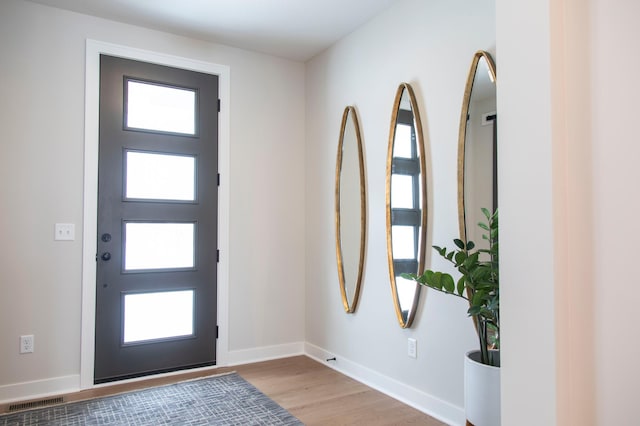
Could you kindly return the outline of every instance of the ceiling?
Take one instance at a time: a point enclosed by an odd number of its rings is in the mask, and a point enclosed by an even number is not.
[[[178,0],[29,0],[33,2],[117,21],[273,55],[298,61],[306,61],[327,48],[385,9],[398,0]]]

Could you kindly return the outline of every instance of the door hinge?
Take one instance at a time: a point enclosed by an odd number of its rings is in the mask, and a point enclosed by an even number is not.
[[[218,248],[216,255],[216,260],[219,264],[220,258],[220,251]]]
[[[221,110],[221,101],[219,98],[217,101],[218,112],[222,111]]]
[[[220,175],[218,172],[217,177],[217,186],[220,186]]]
[[[219,328],[216,324],[216,339],[220,338],[219,337]]]

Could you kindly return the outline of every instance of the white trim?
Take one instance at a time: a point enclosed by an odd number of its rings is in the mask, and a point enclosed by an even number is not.
[[[80,389],[93,388],[95,326],[96,270],[95,252],[97,229],[97,201],[99,118],[98,110],[99,94],[99,55],[103,53],[110,55],[217,75],[219,79],[219,96],[222,106],[219,117],[218,164],[221,181],[218,193],[218,245],[221,253],[218,268],[218,314],[219,336],[217,344],[217,366],[225,365],[228,359],[228,313],[229,239],[229,194],[230,98],[230,67],[222,65],[119,45],[87,39],[86,44],[85,111],[84,178],[82,292],[81,354],[80,375]]]
[[[304,355],[305,342],[296,342],[295,343],[267,346],[240,350],[228,351],[228,366],[240,365],[277,359],[290,357]]]
[[[4,404],[15,402],[21,402],[27,400],[34,400],[77,391],[80,379],[80,375],[68,375],[49,379],[26,382],[4,385],[0,386],[0,403]]]
[[[463,407],[459,407],[391,378],[345,358],[335,353],[332,353],[310,343],[305,343],[305,354],[311,358],[353,379],[379,391],[449,425],[464,425],[466,421]],[[327,362],[327,359],[335,357],[335,361]]]

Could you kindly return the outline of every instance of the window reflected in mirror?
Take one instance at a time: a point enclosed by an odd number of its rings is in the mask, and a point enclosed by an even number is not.
[[[386,188],[387,246],[392,296],[398,321],[401,327],[406,328],[411,326],[419,300],[420,286],[414,282],[401,278],[402,273],[420,273],[424,267],[426,222],[427,223],[425,163],[422,129],[417,104],[413,90],[410,85],[402,83],[397,91],[392,115],[387,162]]]
[[[392,228],[392,248],[394,260],[410,260],[415,261],[417,260],[416,243],[416,226],[408,226],[394,225]]]
[[[403,208],[410,209],[414,208],[415,203],[414,192],[414,177],[410,175],[392,174],[391,179],[391,208],[396,209]]]
[[[394,143],[393,154],[393,158],[413,158],[415,155],[413,148],[412,140],[413,140],[412,134],[414,130],[413,126],[410,124],[406,124],[398,123],[396,126],[396,138]]]

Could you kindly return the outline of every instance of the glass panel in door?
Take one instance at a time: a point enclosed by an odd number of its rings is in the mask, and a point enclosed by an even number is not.
[[[143,222],[124,222],[124,271],[160,270],[190,268],[195,268],[195,245],[196,223],[165,223]]]
[[[123,339],[124,344],[140,343],[140,342],[172,338],[189,337],[194,335],[194,290],[184,290],[180,291],[173,291],[142,293],[123,293],[123,308],[124,317],[123,322],[124,326]]]
[[[195,135],[196,125],[196,90],[183,88],[143,81],[127,80],[125,86],[125,106],[125,126],[130,129],[135,129],[176,133],[190,135]]]
[[[189,201],[196,201],[196,156],[134,151],[128,150],[125,153],[125,198],[130,199]]]

